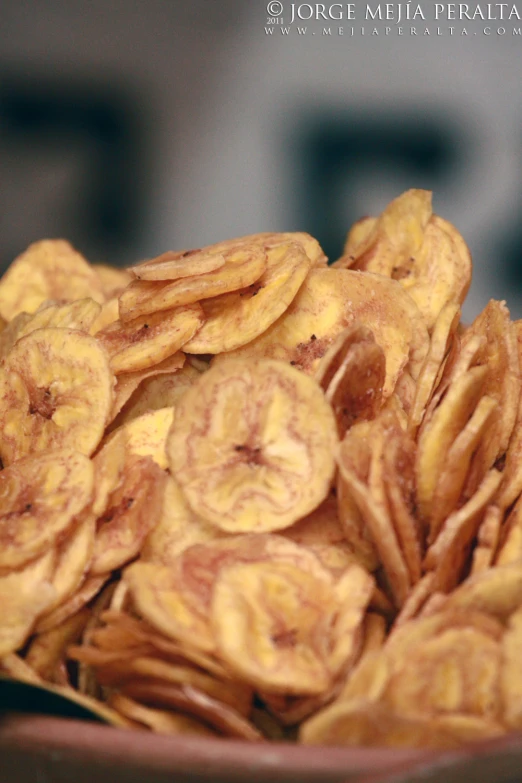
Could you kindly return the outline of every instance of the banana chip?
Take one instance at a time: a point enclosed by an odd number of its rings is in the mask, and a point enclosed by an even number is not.
[[[92,454],[100,442],[112,407],[114,378],[110,369],[106,353],[93,337],[75,330],[50,327],[32,332],[18,341],[5,359],[0,369],[0,417],[2,424],[0,435],[0,457],[5,465],[32,453],[52,448],[71,447],[87,455]]]
[[[222,253],[223,263],[218,269],[194,276],[164,282],[138,279],[129,284],[119,298],[119,307],[120,319],[124,322],[146,315],[183,306],[245,288],[256,283],[266,270],[267,264],[266,255],[262,248],[254,247],[232,247]]]
[[[136,372],[150,367],[177,353],[184,344],[189,342],[199,329],[203,321],[203,314],[200,306],[196,303],[171,310],[140,317],[125,323],[117,321],[96,332],[96,338],[106,350],[110,358],[111,369],[116,374]]]
[[[249,343],[268,329],[285,311],[294,299],[310,268],[312,263],[300,244],[293,243],[279,245],[267,250],[267,263],[266,270],[254,284],[246,288],[210,299],[204,300],[201,304],[204,316],[204,322],[197,335],[188,341],[183,348],[186,352],[196,354],[214,354],[232,350]]]
[[[167,446],[170,467],[192,510],[219,529],[229,532],[267,532],[285,528],[318,506],[329,492],[335,466],[333,452],[337,438],[335,422],[331,409],[316,382],[282,362],[267,359],[249,363],[230,361],[203,374],[176,407],[174,420]]]
[[[104,301],[101,283],[96,273],[82,256],[65,240],[43,240],[33,244],[23,253],[15,259],[0,281],[0,315],[8,322],[20,312],[34,313],[45,300],[53,299],[70,301],[89,297],[100,303]]]
[[[0,472],[0,569],[5,568],[15,569],[44,554],[45,550],[54,545],[73,523],[75,516],[80,513],[91,499],[93,490],[93,470],[91,462],[83,455],[69,448],[42,453],[19,461]]]

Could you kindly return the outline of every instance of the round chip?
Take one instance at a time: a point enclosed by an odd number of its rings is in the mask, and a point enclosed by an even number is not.
[[[310,268],[312,263],[300,244],[292,243],[275,245],[275,247],[267,249],[267,265],[266,270],[256,283],[242,290],[233,292],[202,301],[201,305],[203,309],[205,320],[197,335],[186,343],[184,351],[195,354],[215,354],[235,349],[250,342],[260,335],[282,315],[294,299]]]
[[[97,275],[80,253],[64,240],[43,240],[33,244],[23,253],[15,259],[0,281],[0,315],[8,321],[23,311],[34,313],[41,303],[49,299],[73,300],[89,297],[100,303],[104,301],[101,283]]]
[[[337,440],[335,419],[321,389],[315,381],[284,363],[272,360],[229,361],[202,374],[192,388],[193,393],[185,394],[176,407],[174,422],[168,439],[167,450],[170,467],[193,511],[222,530],[230,532],[267,532],[285,528],[316,508],[328,493],[334,473],[334,450]]]
[[[214,587],[212,605],[212,622],[219,655],[230,669],[244,681],[264,690],[289,694],[320,694],[331,684],[332,674],[328,661],[333,619],[340,608],[332,586],[289,564],[277,563],[240,563],[222,570]]]
[[[109,354],[111,367],[115,374],[135,372],[159,363],[175,353],[196,334],[203,321],[203,314],[201,308],[197,303],[141,317],[126,323],[115,321],[96,333],[96,338],[105,348]]]
[[[55,543],[58,537],[66,531],[73,522],[75,516],[80,513],[91,499],[93,488],[93,469],[91,461],[83,455],[70,449],[50,451],[22,459],[0,472],[0,568],[17,568],[38,556]]]
[[[55,552],[51,549],[21,570],[12,572],[6,576],[0,577],[0,604],[2,608],[0,627],[0,659],[22,647],[31,632],[36,619],[44,612],[54,599],[55,593],[51,580],[55,564]]]
[[[124,290],[119,299],[119,307],[120,319],[125,322],[145,315],[186,305],[250,286],[258,280],[266,269],[266,254],[261,247],[236,247],[231,242],[231,248],[223,253],[224,263],[216,270],[194,276],[165,282],[145,280],[135,280]]]
[[[91,455],[100,442],[112,406],[114,378],[110,370],[107,355],[95,338],[81,332],[63,328],[46,328],[35,331],[19,340],[6,358],[0,370],[0,456],[5,466],[27,454],[51,448],[71,447],[86,455]]]

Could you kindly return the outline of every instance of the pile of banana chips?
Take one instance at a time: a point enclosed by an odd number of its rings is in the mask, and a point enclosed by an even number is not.
[[[23,681],[54,685],[87,701],[117,725],[160,732],[327,745],[449,748],[522,728],[522,473],[521,322],[512,321],[505,303],[492,300],[468,327],[460,323],[460,308],[470,284],[472,259],[456,227],[432,212],[431,192],[411,189],[390,203],[379,217],[362,219],[349,230],[343,256],[329,266],[317,241],[305,233],[261,233],[194,250],[169,252],[124,270],[89,263],[64,240],[37,241],[16,259],[0,281],[0,671]]]

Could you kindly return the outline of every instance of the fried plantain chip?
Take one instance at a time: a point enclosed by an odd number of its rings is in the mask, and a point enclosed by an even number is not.
[[[167,444],[170,468],[193,511],[220,529],[229,532],[266,532],[285,528],[318,506],[328,493],[335,469],[333,452],[337,438],[335,421],[330,407],[316,381],[282,362],[264,359],[250,362],[231,361],[210,369],[197,380],[189,394],[185,394],[176,407],[174,421]]]
[[[104,301],[101,283],[95,272],[83,257],[68,242],[61,240],[43,240],[30,245],[27,250],[14,260],[0,282],[0,314],[7,322],[21,312],[34,313],[44,300],[52,299],[73,300],[89,297],[100,303]]]
[[[78,331],[62,328],[46,328],[37,330],[19,340],[5,359],[0,371],[0,415],[2,422],[0,437],[0,456],[5,466],[31,453],[53,448],[71,447],[88,456],[93,453],[100,441],[112,406],[114,380],[105,352],[93,337]]]
[[[48,548],[53,547],[73,524],[75,516],[80,513],[91,499],[93,490],[93,468],[88,458],[71,448],[44,452],[32,457],[27,457],[0,471],[0,568],[18,568],[44,553]]]
[[[136,318],[125,323],[117,321],[108,325],[96,333],[96,338],[106,350],[110,358],[111,369],[116,375],[143,370],[161,362],[174,354],[196,334],[204,320],[203,311],[198,303],[188,305]]]
[[[222,255],[224,262],[218,269],[206,273],[165,282],[142,280],[134,280],[119,297],[119,307],[120,319],[124,322],[152,313],[168,310],[242,289],[255,284],[266,270],[267,263],[265,251],[257,247],[244,247],[238,246],[224,251]]]

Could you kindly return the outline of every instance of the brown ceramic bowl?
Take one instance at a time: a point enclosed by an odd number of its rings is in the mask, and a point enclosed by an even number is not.
[[[168,737],[145,732],[127,731],[85,721],[22,714],[6,713],[0,717],[0,783],[339,783],[421,759],[426,753],[418,750],[356,749],[304,747],[280,743],[252,744],[241,741],[192,737]]]
[[[0,783],[355,783],[515,783],[522,779],[522,735],[512,735],[449,752],[411,750],[302,747],[278,743],[252,744],[241,741],[192,737],[168,737],[145,732],[124,731],[92,722],[43,716],[6,713],[0,716]]]

